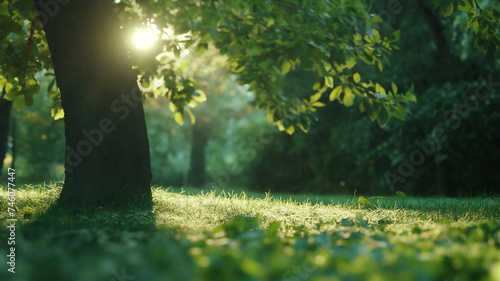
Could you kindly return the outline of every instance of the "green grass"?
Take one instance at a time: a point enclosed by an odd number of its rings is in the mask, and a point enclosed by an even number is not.
[[[0,280],[215,280],[467,280],[500,280],[500,199],[495,197],[461,198],[406,198],[403,208],[401,199],[389,200],[372,200],[373,207],[369,208],[357,203],[357,197],[345,196],[269,194],[240,190],[233,191],[164,188],[153,187],[154,203],[153,210],[118,208],[99,208],[91,210],[51,208],[60,191],[60,184],[26,186],[17,190],[16,199],[16,274],[9,273],[6,268],[7,234],[7,188],[0,189],[0,199],[2,223],[0,231]]]

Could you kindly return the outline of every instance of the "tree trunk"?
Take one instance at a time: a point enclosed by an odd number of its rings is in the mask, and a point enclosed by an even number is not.
[[[8,100],[4,99],[5,93],[5,88],[3,88],[0,97],[0,173],[3,168],[3,163],[7,150],[8,137],[9,133],[9,128],[11,112],[12,102]]]
[[[434,161],[435,169],[434,174],[435,172],[435,183],[437,194],[441,196],[445,196],[448,195],[446,189],[446,162],[440,162]]]
[[[78,205],[108,205],[112,203],[129,203],[138,199],[144,199],[151,203],[151,174],[149,146],[140,90],[137,86],[137,78],[132,69],[121,33],[117,17],[114,13],[110,1],[95,0],[45,1],[35,0],[48,41],[65,116],[66,155],[65,162],[65,181],[60,197],[60,202]]]
[[[190,167],[188,175],[188,184],[189,186],[201,188],[206,184],[206,169],[205,150],[209,135],[210,126],[204,126],[203,122],[199,121],[193,125],[193,131],[191,152],[190,159]]]

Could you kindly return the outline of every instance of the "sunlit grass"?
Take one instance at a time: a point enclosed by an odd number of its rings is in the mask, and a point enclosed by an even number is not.
[[[355,280],[452,280],[497,280],[500,268],[500,201],[498,197],[457,198],[407,198],[404,203],[395,197],[397,203],[387,200],[373,200],[374,206],[369,208],[359,204],[355,196],[301,195],[263,193],[241,190],[153,188],[154,205],[152,211],[136,208],[52,209],[61,189],[61,182],[44,185],[29,185],[17,189],[16,204],[17,229],[19,280],[31,280],[37,271],[47,271],[50,263],[60,265],[42,280],[108,280],[113,278],[112,270],[119,272],[124,266],[128,274],[142,280],[178,279],[185,280],[293,280],[341,280],[348,278]],[[1,217],[7,218],[7,194],[5,187],[0,190]],[[312,262],[314,270],[308,271],[305,279],[304,267],[307,261]],[[0,236],[7,236],[6,223],[3,219]],[[298,273],[291,272],[291,268],[299,268]],[[0,249],[8,249],[4,242]],[[0,262],[5,263],[5,257],[0,257]]]
[[[267,193],[238,189],[225,190],[221,189],[169,188],[153,187],[154,212],[157,227],[167,227],[179,230],[200,231],[218,226],[223,221],[239,215],[255,216],[260,218],[265,225],[275,221],[282,221],[284,225],[293,226],[300,225],[309,229],[317,229],[317,225],[323,225],[320,230],[335,227],[343,218],[354,218],[357,214],[362,213],[374,222],[380,219],[389,218],[395,223],[417,223],[428,220],[433,221],[445,217],[450,221],[500,220],[500,199],[493,197],[459,198],[420,198],[410,197],[406,199],[404,209],[401,200],[395,203],[391,201],[376,200],[374,208],[367,208],[357,203],[356,197],[352,196],[318,195],[299,195],[274,193]],[[19,215],[27,222],[31,218],[44,213],[56,200],[62,187],[60,182],[36,185],[27,185],[16,190],[16,209]],[[0,191],[2,207],[2,215],[5,216],[5,210],[7,195],[5,186]]]
[[[334,229],[345,219],[355,220],[361,214],[368,219],[368,224],[375,224],[380,220],[390,220],[394,227],[418,223],[432,222],[442,219],[454,223],[462,223],[493,220],[500,220],[500,199],[496,197],[454,198],[407,198],[403,205],[401,200],[396,202],[377,199],[373,208],[367,208],[357,203],[356,196],[346,196],[322,195],[315,196],[265,193],[239,189],[234,190],[182,188],[169,188],[153,187],[155,226],[182,232],[201,232],[214,229],[225,221],[240,215],[259,218],[262,225],[266,226],[273,222],[280,222],[283,229],[299,226],[310,231],[317,232]],[[18,218],[26,223],[47,211],[57,199],[62,188],[60,182],[36,185],[27,185],[16,190],[16,199],[15,206]],[[6,218],[7,196],[6,188],[4,186],[0,191],[2,210],[1,216]],[[100,207],[96,212],[104,216],[112,210]],[[88,210],[90,214],[96,210]]]

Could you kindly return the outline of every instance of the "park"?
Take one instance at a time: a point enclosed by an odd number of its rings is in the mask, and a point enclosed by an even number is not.
[[[169,0],[52,0],[0,1],[0,280],[22,281],[42,280],[276,280],[291,281],[314,280],[477,280],[500,281],[500,96],[500,6],[497,0],[417,0],[413,1],[325,0],[312,1],[292,0],[179,1]]]

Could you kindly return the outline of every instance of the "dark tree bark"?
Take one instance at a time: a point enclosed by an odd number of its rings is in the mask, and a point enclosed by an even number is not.
[[[193,135],[190,159],[190,167],[188,175],[188,184],[189,186],[201,188],[206,184],[206,167],[205,150],[209,137],[210,131],[210,127],[200,121],[193,125]]]
[[[5,87],[0,95],[0,173],[3,168],[3,163],[7,151],[7,147],[9,131],[10,118],[11,114],[12,102],[8,100],[4,99],[5,93]]]
[[[35,0],[44,29],[52,56],[57,83],[60,89],[62,104],[65,114],[66,155],[65,164],[65,182],[60,197],[60,202],[78,205],[107,205],[113,203],[129,203],[138,199],[145,199],[151,201],[151,174],[149,146],[140,90],[137,86],[137,78],[132,69],[128,57],[127,49],[121,34],[117,17],[114,12],[110,1],[98,0],[46,1]]]
[[[433,38],[437,48],[435,56],[435,64],[439,63],[443,57],[445,57],[449,50],[447,42],[445,37],[443,33],[444,28],[435,12],[430,8],[421,0],[417,0],[418,7],[420,11],[427,23],[429,27],[432,32]]]

